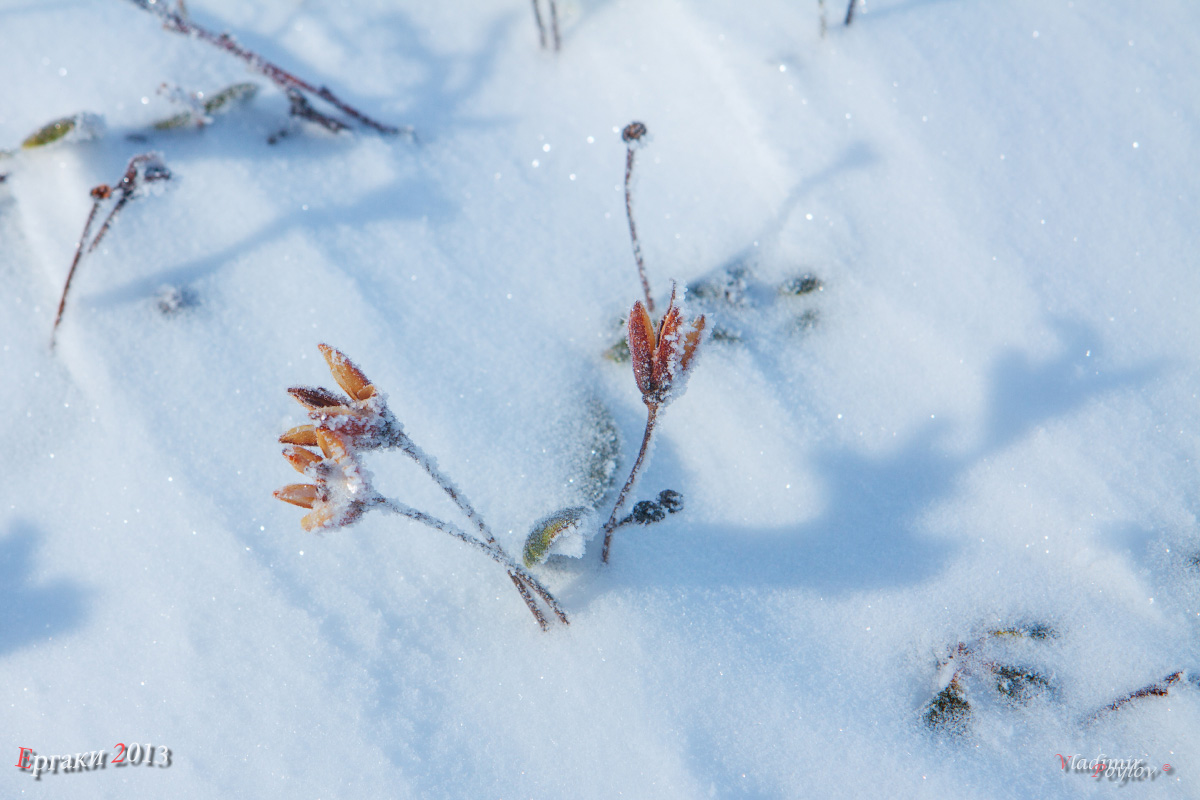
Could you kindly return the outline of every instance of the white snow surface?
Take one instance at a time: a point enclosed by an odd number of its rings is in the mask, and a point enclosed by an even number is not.
[[[272,147],[265,139],[286,124],[287,98],[264,78],[259,96],[203,128],[156,133],[148,125],[179,111],[156,91],[163,82],[210,93],[248,77],[243,64],[120,0],[0,0],[0,147],[11,148],[48,121],[85,111],[104,115],[107,134],[0,159],[0,436],[0,722],[11,766],[21,746],[55,756],[147,743],[172,749],[172,765],[33,775],[8,765],[0,780],[3,797],[208,798],[1107,797],[1118,785],[1061,770],[1058,754],[1142,759],[1174,770],[1124,788],[1128,796],[1200,797],[1200,688],[1184,683],[1089,722],[1096,709],[1178,670],[1200,670],[1200,403],[1200,223],[1199,3],[1101,0],[870,0],[847,29],[834,2],[824,39],[812,0],[562,0],[563,51],[541,51],[527,0],[188,1],[190,15],[388,123],[414,125],[417,140],[298,129]],[[382,512],[322,536],[300,531],[301,510],[273,499],[272,490],[297,481],[275,438],[306,416],[284,391],[295,384],[335,386],[315,345],[329,341],[361,365],[410,434],[475,505],[516,559],[531,523],[573,502],[564,471],[588,397],[609,407],[622,433],[622,482],[640,442],[645,412],[628,366],[601,357],[640,290],[624,218],[622,126],[643,120],[653,139],[638,154],[634,206],[651,284],[664,307],[668,290],[745,266],[757,301],[725,313],[741,342],[706,341],[685,396],[665,411],[634,501],[676,488],[687,507],[654,526],[621,528],[606,568],[593,539],[586,557],[536,569],[572,618],[541,633],[500,566],[449,536]],[[1047,623],[1059,636],[993,647],[1052,684],[1023,705],[1007,702],[979,675],[967,682],[972,724],[956,737],[922,723],[946,653],[999,627]],[[53,353],[49,328],[95,183],[117,181],[131,155],[157,149],[175,176],[170,192],[134,199],[78,273]],[[366,461],[383,494],[468,527],[434,483],[400,453],[371,453]],[[821,291],[781,298],[772,288],[803,273],[819,277]],[[186,301],[164,314],[158,299],[173,290]]]

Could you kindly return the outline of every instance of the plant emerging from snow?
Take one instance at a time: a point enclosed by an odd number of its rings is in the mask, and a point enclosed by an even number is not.
[[[160,184],[171,179],[172,174],[163,161],[160,153],[150,152],[133,157],[129,162],[126,171],[115,187],[105,184],[94,187],[90,193],[93,202],[66,278],[52,330],[50,347],[54,349],[56,333],[63,315],[69,290],[76,271],[84,255],[90,253],[97,247],[124,207],[131,200],[149,193]],[[112,200],[112,207],[94,237],[89,240],[89,234],[102,206]]]
[[[1056,637],[1057,633],[1047,625],[1037,624],[990,630],[970,643],[960,642],[938,661],[936,683],[937,693],[924,708],[923,719],[929,729],[962,735],[969,729],[972,710],[968,683],[983,682],[1010,702],[1020,704],[1028,702],[1036,694],[1051,688],[1050,679],[1039,670],[1004,662],[993,643],[1008,640],[1025,640],[1043,642]]]
[[[604,534],[602,561],[607,564],[613,534],[616,529],[631,522],[649,522],[681,507],[681,499],[675,491],[660,494],[660,503],[637,504],[633,514],[619,521],[618,516],[645,460],[660,410],[684,393],[687,379],[705,330],[705,316],[689,320],[676,302],[673,288],[667,311],[656,328],[645,306],[639,301],[634,303],[628,318],[627,337],[635,381],[647,408],[647,421],[640,449],[627,481],[619,493],[608,521],[603,528]]]
[[[558,13],[556,0],[548,0],[551,23],[551,29],[553,41],[553,48],[557,53],[561,48],[561,39],[558,20]],[[539,34],[540,47],[547,50],[548,46],[547,28],[544,23],[540,7],[541,0],[533,0],[533,8],[535,19]]]
[[[543,631],[549,626],[536,598],[540,599],[564,625],[570,620],[550,592],[520,564],[513,560],[496,540],[489,527],[463,494],[424,452],[410,438],[388,408],[385,398],[354,363],[339,351],[322,343],[319,347],[333,375],[346,397],[324,388],[292,387],[288,392],[307,409],[312,422],[289,430],[279,440],[287,446],[282,453],[293,467],[312,483],[292,484],[275,492],[276,498],[310,510],[300,521],[306,531],[330,530],[352,524],[370,509],[379,509],[404,516],[448,534],[481,551],[505,568],[512,582]],[[476,529],[471,534],[452,524],[377,493],[371,483],[371,475],[362,464],[361,453],[373,450],[399,450],[414,460],[438,484]]]
[[[655,307],[646,272],[633,214],[632,201],[632,184],[635,161],[635,153],[649,141],[647,128],[644,123],[633,121],[622,130],[622,139],[627,149],[624,181],[625,203],[632,247],[639,276],[643,290],[646,308],[650,313],[654,312]]]
[[[314,122],[335,133],[348,127],[346,123],[313,108],[304,95],[320,99],[359,124],[386,135],[404,134],[412,136],[411,127],[399,127],[377,121],[344,101],[325,86],[315,86],[240,44],[228,33],[218,34],[191,20],[182,4],[172,11],[164,0],[130,0],[134,5],[158,17],[166,30],[182,34],[205,42],[227,52],[243,61],[249,68],[263,75],[288,94],[293,115]]]

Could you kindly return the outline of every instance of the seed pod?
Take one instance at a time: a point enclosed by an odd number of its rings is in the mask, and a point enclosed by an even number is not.
[[[317,445],[316,429],[314,425],[309,424],[295,427],[289,430],[279,438],[280,443],[312,447]]]
[[[319,387],[292,387],[287,390],[296,400],[309,409],[327,408],[341,406],[345,400],[330,391]]]
[[[283,501],[305,508],[311,509],[320,498],[317,486],[310,484],[292,484],[275,491],[274,496]]]
[[[634,521],[644,525],[652,524],[660,521],[666,517],[667,511],[660,505],[653,501],[639,501],[634,507],[632,514]]]
[[[648,132],[645,124],[637,121],[633,121],[622,130],[622,139],[628,146],[633,147],[638,146],[647,135]]]
[[[341,352],[325,344],[319,344],[318,348],[326,360],[332,374],[336,381],[352,400],[365,400],[371,397],[375,391],[363,372],[348,358]]]
[[[659,493],[658,502],[668,513],[674,514],[684,509],[684,499],[682,494],[673,490],[667,489]]]
[[[283,450],[283,455],[296,470],[304,475],[309,468],[322,463],[322,458],[311,451],[301,447],[289,446]]]

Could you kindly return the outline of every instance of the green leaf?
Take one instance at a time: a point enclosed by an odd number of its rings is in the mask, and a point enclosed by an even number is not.
[[[545,561],[553,544],[566,532],[576,529],[588,510],[582,507],[561,509],[535,523],[525,543],[523,554],[524,563],[528,567],[532,567]]]

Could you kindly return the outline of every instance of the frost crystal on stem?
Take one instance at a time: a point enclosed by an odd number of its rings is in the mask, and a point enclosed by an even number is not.
[[[333,530],[356,522],[366,511],[376,508],[408,518],[448,534],[479,550],[504,567],[518,592],[543,630],[549,628],[546,616],[538,603],[538,599],[565,625],[570,620],[547,588],[506,552],[496,540],[490,528],[461,492],[422,449],[409,437],[387,407],[386,399],[351,360],[334,348],[324,344],[318,346],[345,397],[322,387],[293,387],[287,391],[307,409],[311,423],[293,428],[280,437],[286,460],[313,483],[289,485],[275,492],[276,498],[311,510],[300,522],[306,531]],[[371,485],[371,474],[362,467],[359,453],[375,449],[399,450],[417,462],[472,523],[479,534],[469,533],[452,524],[377,493]]]

